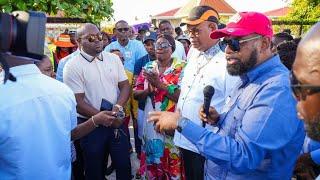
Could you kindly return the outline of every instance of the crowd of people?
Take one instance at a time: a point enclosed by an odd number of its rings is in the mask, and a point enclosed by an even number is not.
[[[114,36],[101,32],[97,26],[88,22],[74,32],[67,32],[60,35],[54,43],[56,47],[51,57],[44,55],[41,61],[35,61],[7,53],[2,53],[10,67],[10,72],[17,78],[17,82],[0,83],[0,179],[46,179],[103,180],[114,171],[118,180],[140,179],[193,180],[211,179],[315,179],[320,173],[320,39],[320,23],[315,24],[303,38],[295,38],[287,31],[274,34],[271,21],[263,14],[256,12],[240,12],[233,16],[226,25],[221,24],[219,14],[214,8],[207,6],[196,6],[190,12],[188,17],[182,21],[181,26],[186,26],[186,33],[166,20],[159,22],[157,30],[142,29],[136,38],[132,38],[132,29],[126,21],[120,20],[115,25]],[[209,102],[209,108],[204,105],[204,89],[208,86],[214,87],[213,95]],[[135,149],[140,167],[133,173],[130,157]],[[129,124],[131,120],[134,127],[134,149],[130,141]],[[5,73],[0,69],[0,78]]]

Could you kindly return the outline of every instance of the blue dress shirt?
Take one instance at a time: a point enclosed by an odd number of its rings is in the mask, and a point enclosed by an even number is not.
[[[134,66],[137,60],[142,57],[146,55],[147,53],[144,46],[141,41],[135,40],[129,40],[128,44],[124,47],[125,46],[120,45],[118,41],[115,41],[110,44],[107,47],[106,45],[105,51],[107,51],[109,52],[114,49],[119,49],[122,54],[124,58],[124,64],[125,70],[127,70],[132,73],[134,72]]]
[[[223,112],[217,125],[219,129],[217,133],[205,129],[188,120],[181,133],[195,144],[201,154],[207,159],[205,171],[205,179],[290,179],[297,158],[302,147],[305,135],[302,121],[299,120],[296,115],[296,102],[293,98],[289,84],[289,72],[280,62],[279,56],[274,56],[253,69],[245,75],[241,77],[241,81],[228,99]]]
[[[310,153],[312,159],[316,164],[320,165],[320,142],[312,139],[307,136],[306,137],[304,142],[304,146],[302,154],[303,153]]]
[[[10,68],[11,73],[18,78],[16,82],[9,81],[5,84],[0,84],[0,180],[19,179],[41,180],[39,179],[66,180],[71,178],[71,154],[70,143],[71,131],[76,125],[76,102],[72,91],[65,85],[53,79],[42,74],[38,68],[33,64],[29,65],[24,65]]]

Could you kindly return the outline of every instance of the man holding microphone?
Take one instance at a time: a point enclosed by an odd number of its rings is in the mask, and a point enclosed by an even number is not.
[[[230,75],[240,76],[241,80],[228,99],[221,114],[218,114],[214,107],[210,107],[209,114],[205,115],[201,108],[199,117],[204,121],[217,127],[218,131],[214,133],[194,124],[190,119],[181,118],[180,113],[156,112],[150,114],[150,121],[154,121],[156,130],[162,131],[176,129],[185,137],[193,143],[208,162],[205,171],[205,179],[291,179],[293,168],[302,146],[304,138],[303,124],[296,116],[295,106],[296,102],[291,93],[288,70],[281,63],[279,56],[272,53],[271,46],[271,39],[273,34],[271,22],[265,15],[255,12],[243,12],[233,16],[225,28],[211,32],[210,37],[214,39],[225,37],[223,41],[227,46],[225,50],[227,62],[227,69]]]

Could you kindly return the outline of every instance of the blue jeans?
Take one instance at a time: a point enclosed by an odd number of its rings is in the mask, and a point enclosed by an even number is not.
[[[86,136],[81,139],[80,140],[84,160],[85,176],[86,180],[104,180],[105,171],[106,167],[106,160],[109,155],[110,154],[113,165],[116,171],[116,176],[118,180],[126,180],[131,179],[131,165],[130,160],[129,147],[128,136],[123,125],[119,128],[104,127],[100,126]]]

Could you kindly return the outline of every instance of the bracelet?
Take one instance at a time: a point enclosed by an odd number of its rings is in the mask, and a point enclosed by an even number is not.
[[[172,84],[168,85],[167,86],[167,92],[171,95],[173,95],[176,89],[178,89],[178,87],[176,85]]]
[[[99,127],[98,126],[94,121],[94,116],[92,116],[91,119],[95,127]]]

